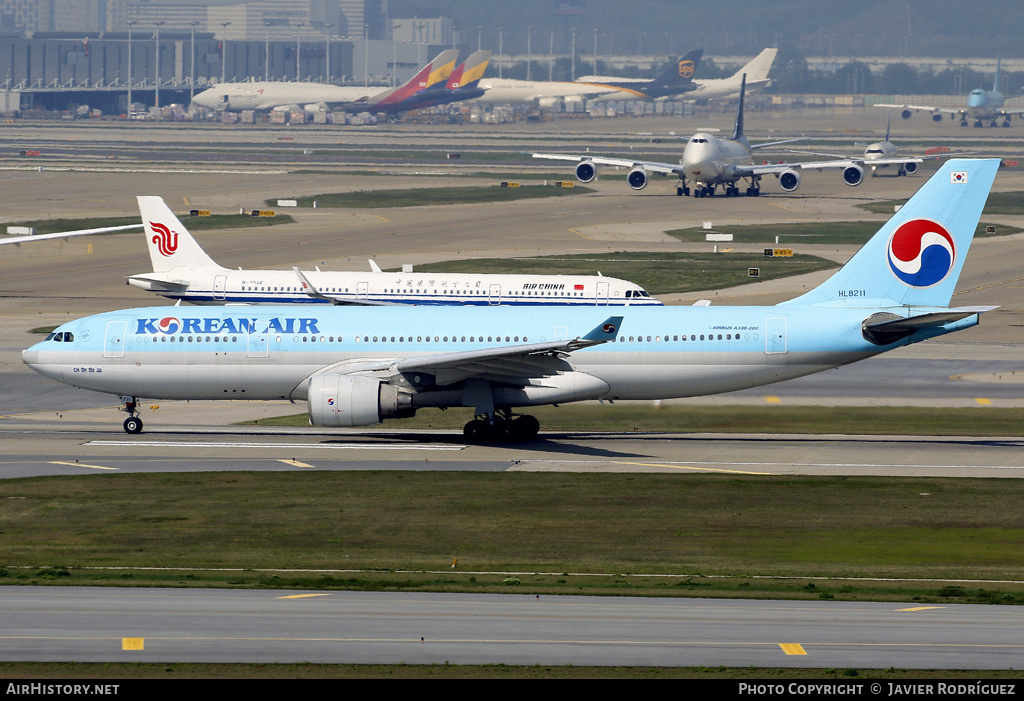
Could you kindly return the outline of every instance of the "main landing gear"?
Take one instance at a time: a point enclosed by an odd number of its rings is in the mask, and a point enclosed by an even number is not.
[[[472,443],[484,444],[489,443],[505,443],[531,440],[537,436],[540,426],[539,422],[535,417],[527,415],[513,416],[510,410],[500,410],[489,416],[485,414],[479,416],[466,424],[464,428],[464,436]]]
[[[125,432],[131,434],[136,434],[140,433],[143,427],[143,423],[139,415],[137,408],[137,402],[135,397],[121,397],[125,404],[121,409],[129,414],[129,418],[124,421],[123,426]]]

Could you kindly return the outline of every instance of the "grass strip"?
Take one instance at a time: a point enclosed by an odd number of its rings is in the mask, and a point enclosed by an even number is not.
[[[573,431],[698,433],[802,434],[969,436],[1018,436],[1024,420],[1024,409],[987,407],[965,408],[847,407],[774,405],[770,406],[695,406],[667,404],[659,407],[649,404],[626,403],[599,405],[581,403],[558,406],[531,407],[522,411],[538,417],[544,432]],[[472,409],[452,408],[447,410],[422,409],[413,418],[385,420],[383,427],[390,430],[419,429],[460,430],[472,417]],[[260,419],[257,424],[264,426],[308,426],[308,414],[303,413],[281,417]]]
[[[1012,192],[990,192],[982,215],[1019,215],[1024,214],[1024,192],[1016,191]],[[885,214],[893,214],[895,206],[905,204],[908,199],[895,199],[883,201],[859,204],[857,206],[870,212]],[[1005,229],[1010,227],[999,227]]]
[[[735,244],[749,243],[766,244],[774,248],[791,248],[804,244],[863,245],[877,232],[881,225],[879,221],[847,222],[821,222],[773,224],[715,227],[714,233],[733,234]],[[704,242],[708,231],[699,228],[669,230],[665,233],[686,242]],[[1024,229],[1007,225],[999,225],[994,233],[988,233],[987,228],[990,224],[981,222],[974,235],[979,238],[1008,235],[1018,233]],[[891,214],[893,210],[890,205],[884,212]],[[719,246],[730,245],[726,243]]]
[[[452,188],[417,188],[402,190],[376,190],[341,193],[328,193],[298,198],[298,207],[313,207],[314,200],[319,208],[391,208],[436,205],[504,202],[551,197],[559,197],[592,193],[593,189],[577,186],[568,188],[545,186],[502,187],[496,185]],[[276,200],[266,200],[268,205],[276,204]],[[571,181],[568,176],[564,181]]]
[[[563,255],[526,258],[505,258],[458,260],[416,266],[417,273],[478,273],[566,275],[575,274],[595,275],[599,272],[604,275],[628,280],[639,285],[652,294],[680,293],[723,288],[837,268],[838,263],[802,253],[789,258],[766,258],[762,255],[743,253],[641,252]],[[753,279],[748,274],[749,268],[758,268],[759,276]]]
[[[233,471],[208,473],[113,474],[4,480],[0,516],[4,537],[0,552],[0,583],[159,586],[226,586],[283,589],[537,593],[1016,603],[1024,603],[1024,558],[1023,480],[947,478],[756,476],[687,473],[667,474],[528,472],[360,471],[259,472]]]

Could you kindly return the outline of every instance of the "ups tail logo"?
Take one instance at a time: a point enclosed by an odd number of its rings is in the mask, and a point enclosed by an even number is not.
[[[685,79],[691,79],[695,71],[695,66],[692,60],[679,61],[678,67],[679,75]]]

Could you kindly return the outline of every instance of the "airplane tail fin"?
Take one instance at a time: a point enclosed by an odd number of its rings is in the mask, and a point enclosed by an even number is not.
[[[444,84],[452,74],[454,72],[458,55],[458,50],[448,50],[442,54],[430,64],[430,71],[427,78],[427,88],[440,84]]]
[[[454,70],[454,65],[458,55],[458,50],[450,49],[441,52],[437,57],[418,71],[416,75],[404,84],[384,92],[366,103],[367,112],[377,108],[394,108],[407,99],[437,83],[446,80]]]
[[[782,303],[787,306],[832,306],[855,307],[902,306],[947,307],[954,291],[982,212],[1000,163],[999,159],[950,159],[914,194],[842,268],[823,284],[798,298]]]
[[[223,269],[209,257],[169,208],[161,197],[153,196],[138,196],[137,198],[154,272],[165,272],[176,268]]]
[[[660,85],[684,85],[690,83],[699,64],[703,53],[703,49],[700,49],[691,51],[674,63],[654,80],[653,82]]]
[[[475,88],[484,75],[492,55],[490,50],[481,50],[473,53],[452,73],[448,80],[446,87],[451,90]]]
[[[768,75],[779,49],[773,48],[766,48],[746,65],[738,71],[735,75],[745,74],[751,83],[757,83],[768,79]]]
[[[742,74],[739,96],[739,102],[732,140],[736,141],[745,141],[744,130],[744,105],[746,78],[746,74]]]

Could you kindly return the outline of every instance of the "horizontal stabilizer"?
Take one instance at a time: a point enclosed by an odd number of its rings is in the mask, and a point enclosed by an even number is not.
[[[894,314],[883,312],[874,314],[862,323],[862,333],[867,340],[878,345],[886,345],[903,339],[918,331],[929,328],[938,327],[998,308],[994,306],[981,306],[977,307],[964,307],[946,310],[941,312],[932,312],[904,318]]]

